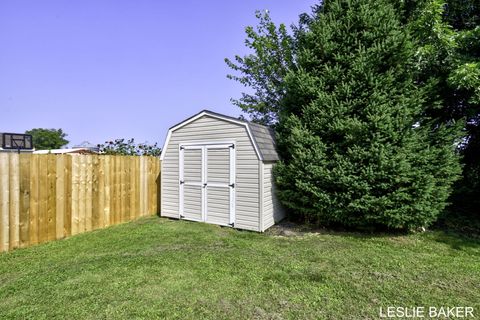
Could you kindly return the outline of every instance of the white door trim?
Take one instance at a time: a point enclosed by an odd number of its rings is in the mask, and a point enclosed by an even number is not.
[[[196,149],[202,151],[201,160],[203,165],[205,151],[202,146],[191,145],[187,145],[179,144],[179,215],[178,219],[184,219],[194,221],[204,221],[204,206],[203,204],[205,200],[205,187],[204,189],[205,177],[202,166],[201,181],[194,181],[188,182],[188,186],[197,186],[201,188],[201,218],[200,220],[187,217],[185,217],[184,212],[184,190],[185,186],[184,167],[184,150],[191,150]]]
[[[201,187],[202,196],[201,205],[201,221],[207,222],[208,214],[208,185],[215,187],[229,187],[230,198],[229,209],[229,226],[234,226],[236,214],[235,209],[235,179],[236,175],[235,170],[236,145],[235,141],[191,141],[193,142],[180,143],[179,146],[179,219],[185,219],[184,214],[184,150],[191,149],[198,149],[202,151],[201,162],[201,182],[190,182],[187,184]],[[207,149],[223,149],[228,147],[229,151],[229,184],[209,182],[207,180],[208,156]],[[199,221],[200,220],[188,219],[189,220]]]
[[[229,224],[233,227],[234,227],[236,214],[235,209],[235,190],[236,184],[235,186],[236,181],[235,176],[236,178],[236,171],[235,173],[236,166],[235,162],[236,156],[236,146],[237,145],[233,144],[233,147],[229,147],[230,151],[230,219]]]
[[[179,186],[179,214],[178,218],[181,219],[184,215],[184,186],[182,182],[183,180],[184,182],[184,148],[182,148],[182,145],[179,145],[178,151],[179,153],[179,182],[178,180]]]
[[[207,219],[207,196],[208,198],[207,189],[207,167],[208,155],[204,145],[203,147],[202,145],[202,163],[201,167],[202,173],[202,207],[201,205],[202,211],[202,221],[206,221]]]

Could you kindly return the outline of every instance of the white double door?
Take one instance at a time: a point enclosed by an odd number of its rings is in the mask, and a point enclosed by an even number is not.
[[[235,143],[222,143],[220,144],[181,144],[179,147],[179,173],[180,197],[179,206],[180,218],[196,221],[201,221],[221,225],[227,225],[234,226],[235,218]]]

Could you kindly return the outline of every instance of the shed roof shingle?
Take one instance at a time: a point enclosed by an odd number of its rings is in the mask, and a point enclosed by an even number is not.
[[[262,155],[264,161],[278,161],[279,157],[276,149],[275,136],[274,132],[271,128],[252,122],[248,122],[248,125],[252,134],[254,140],[257,145],[259,150]]]

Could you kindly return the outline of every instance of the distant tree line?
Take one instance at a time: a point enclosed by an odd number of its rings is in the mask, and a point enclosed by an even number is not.
[[[135,143],[134,139],[122,139],[109,140],[102,144],[97,145],[101,154],[114,155],[156,156],[160,156],[161,150],[157,143],[152,144],[144,143]],[[33,145],[36,150],[49,150],[61,148],[70,142],[64,138],[68,135],[61,129],[54,129],[36,128],[34,129],[28,130],[24,133],[32,135]]]

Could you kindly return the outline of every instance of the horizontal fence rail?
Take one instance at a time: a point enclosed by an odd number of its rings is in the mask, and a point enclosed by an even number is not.
[[[57,155],[53,154],[43,155],[8,153],[0,153],[0,252],[53,240],[129,221],[142,216],[156,214],[159,208],[160,176],[160,159],[153,157],[141,156],[77,155]]]

